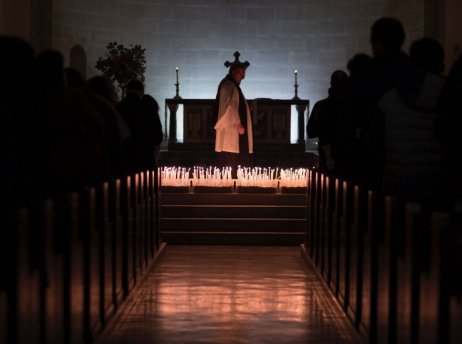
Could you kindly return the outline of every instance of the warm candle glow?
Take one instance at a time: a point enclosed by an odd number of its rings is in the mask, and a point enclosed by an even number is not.
[[[211,167],[211,166],[207,168],[201,167],[194,167],[192,181],[193,186],[218,187],[229,187],[233,186],[233,180],[231,176],[231,167],[225,167],[221,169],[217,167]]]
[[[278,169],[270,168],[263,168],[259,167],[249,168],[243,168],[239,167],[237,174],[237,186],[252,187],[277,188],[277,179]]]
[[[239,167],[237,173],[236,186],[241,187],[250,187],[273,188],[283,187],[294,188],[306,187],[307,183],[309,170],[305,168],[293,169],[295,168],[284,169],[265,167],[261,167],[245,168]],[[160,171],[161,175],[161,183],[165,186],[175,186],[179,187],[191,185],[205,187],[231,187],[235,184],[231,174],[231,167],[226,167],[222,168],[209,166],[208,168],[196,166],[192,168],[178,167],[162,167]]]
[[[292,168],[288,169],[282,169],[280,175],[280,187],[307,187],[308,169],[302,168],[295,169]]]
[[[162,167],[160,172],[161,174],[161,184],[164,186],[173,186],[180,187],[189,186],[189,176],[190,170],[183,167]]]

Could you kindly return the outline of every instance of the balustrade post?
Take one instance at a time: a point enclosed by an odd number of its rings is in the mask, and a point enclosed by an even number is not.
[[[318,172],[314,171],[311,171],[310,176],[309,194],[308,215],[308,235],[307,250],[310,257],[314,262],[314,260],[316,249],[315,244],[316,237],[315,232],[317,215],[316,206],[316,198],[317,178]]]
[[[169,145],[177,142],[177,111],[179,107],[179,102],[175,100],[171,100],[167,102],[167,105],[170,113],[169,130],[169,136],[168,141]]]
[[[9,297],[8,307],[10,314],[15,319],[11,319],[8,323],[9,327],[5,330],[9,333],[8,339],[4,342],[19,343],[38,343],[40,338],[40,280],[40,275],[38,270],[31,267],[31,255],[30,248],[31,232],[30,228],[31,222],[29,209],[23,208],[16,211],[16,228],[11,234],[16,237],[12,238],[16,243],[16,247],[9,247],[16,250],[16,257],[12,256],[7,259],[7,263],[13,265],[10,267],[16,271],[15,276],[11,275],[2,276],[9,282],[17,284],[15,290],[11,290]]]
[[[83,267],[83,340],[86,344],[92,341],[91,328],[91,292],[92,288],[91,279],[91,261],[92,257],[91,244],[91,233],[93,229],[94,221],[94,215],[92,211],[91,196],[92,192],[91,189],[85,189],[80,200],[80,221],[81,225],[80,229],[83,246],[83,259],[82,263]]]
[[[133,240],[132,244],[133,248],[133,270],[134,282],[136,285],[139,275],[140,277],[142,266],[142,262],[140,246],[141,242],[140,240],[141,226],[140,209],[139,205],[140,201],[140,195],[139,191],[140,185],[140,178],[138,173],[132,174],[131,200],[131,209],[133,213],[133,219],[132,236]]]
[[[352,206],[353,201],[352,194],[353,185],[347,181],[343,181],[342,186],[342,190],[341,211],[339,232],[339,257],[340,255],[339,264],[339,295],[342,306],[346,313],[349,309],[350,291],[350,276],[351,254],[351,232]]]
[[[156,167],[154,174],[154,182],[155,204],[155,219],[156,223],[155,228],[155,240],[156,252],[159,252],[160,248],[161,241],[160,224],[160,208],[161,186],[161,178],[160,169]]]
[[[298,115],[298,135],[297,144],[304,145],[305,143],[304,136],[305,138],[305,111],[308,105],[302,102],[297,102],[296,104],[296,108]]]
[[[440,318],[441,277],[441,273],[442,263],[441,258],[442,254],[441,250],[442,246],[443,234],[446,230],[450,220],[449,215],[442,213],[432,213],[430,233],[426,236],[421,236],[421,249],[424,250],[420,256],[422,258],[420,268],[420,279],[419,283],[420,287],[419,293],[418,334],[418,339],[427,343],[445,343],[440,341],[441,333],[438,327]]]
[[[121,194],[121,203],[122,225],[122,281],[123,297],[125,298],[129,295],[130,288],[131,274],[130,276],[131,259],[132,255],[130,254],[131,246],[131,238],[130,234],[132,221],[131,217],[130,202],[131,204],[130,176],[126,176],[126,177],[122,179]]]
[[[339,294],[340,276],[340,258],[341,260],[340,251],[340,232],[341,212],[342,188],[342,183],[340,179],[336,178],[335,180],[334,193],[334,201],[332,216],[332,248],[332,271],[331,280],[333,284],[333,290],[336,297],[338,298]]]
[[[458,325],[462,324],[462,276],[458,273],[454,273],[454,271],[458,271],[462,265],[462,214],[460,208],[452,214],[450,225],[450,233],[449,240],[447,241],[449,248],[447,251],[446,263],[447,281],[447,285],[449,288],[448,313],[449,323],[447,328],[449,341],[451,343],[458,343],[462,342],[462,327]]]

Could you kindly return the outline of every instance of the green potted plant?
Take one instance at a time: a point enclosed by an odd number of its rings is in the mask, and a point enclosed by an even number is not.
[[[101,71],[103,76],[114,82],[116,82],[121,92],[123,97],[125,96],[126,86],[130,80],[137,79],[143,82],[145,80],[144,75],[146,69],[145,50],[139,45],[132,45],[128,48],[114,41],[108,44],[104,57],[100,57],[97,61],[95,66],[97,70]]]

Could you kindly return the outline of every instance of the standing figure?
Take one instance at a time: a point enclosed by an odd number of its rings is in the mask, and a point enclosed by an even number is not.
[[[328,97],[315,103],[306,127],[307,136],[311,138],[318,138],[319,170],[325,173],[331,173],[334,171],[337,158],[335,155],[335,132],[337,119],[345,100],[345,87],[347,83],[348,77],[347,73],[342,70],[336,70],[331,74],[330,85],[328,92]]]
[[[237,168],[239,165],[244,166],[250,166],[253,152],[253,136],[251,111],[247,102],[240,88],[240,83],[245,77],[246,68],[250,65],[248,61],[243,62],[239,61],[240,53],[234,52],[235,61],[231,63],[227,60],[224,65],[229,68],[229,72],[219,84],[217,94],[216,101],[218,109],[216,123],[214,127],[216,131],[215,148],[218,159],[218,166],[223,167],[228,166],[232,168],[232,174],[233,178],[237,178]]]
[[[124,142],[123,146],[127,164],[127,173],[142,171],[156,167],[156,148],[162,141],[162,128],[156,112],[143,100],[144,92],[144,84],[139,80],[131,80],[127,85],[127,93],[124,99],[117,104],[117,108],[130,130],[132,136]]]
[[[142,99],[149,107],[152,113],[154,121],[155,121],[156,125],[155,124],[156,131],[154,135],[156,139],[156,142],[154,154],[154,160],[157,166],[159,166],[160,146],[162,142],[163,138],[163,133],[162,126],[159,113],[159,105],[156,99],[152,95],[148,94],[144,94]]]
[[[402,23],[394,17],[381,17],[375,21],[370,30],[370,45],[374,57],[368,66],[349,78],[348,94],[344,109],[340,115],[337,124],[337,140],[342,143],[338,155],[342,159],[337,164],[339,174],[344,178],[359,183],[366,183],[367,187],[376,188],[375,182],[370,175],[368,136],[370,136],[371,124],[378,101],[384,93],[393,88],[406,72],[408,68],[408,56],[402,49],[405,38],[405,32]]]
[[[442,74],[443,70],[444,52],[442,47],[436,40],[429,38],[423,38],[411,43],[409,58],[410,66],[408,72],[402,75],[395,87],[385,93],[378,102],[376,111],[371,122],[371,129],[368,141],[370,154],[368,158],[371,180],[376,180],[377,189],[387,195],[395,196],[406,202],[417,202],[425,209],[434,209],[442,205],[441,183],[443,179],[442,170],[443,158],[440,145],[435,136],[434,129],[434,124],[437,113],[437,107],[445,80]]]

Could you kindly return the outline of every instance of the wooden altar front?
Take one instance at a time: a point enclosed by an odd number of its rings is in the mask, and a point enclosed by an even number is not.
[[[253,107],[252,119],[253,123],[254,151],[291,151],[298,152],[305,151],[305,142],[304,138],[305,126],[305,114],[309,105],[309,101],[296,98],[288,100],[281,100],[262,98],[247,100]],[[169,151],[194,151],[201,150],[210,151],[214,150],[215,133],[213,119],[213,105],[216,99],[183,99],[178,97],[164,100],[169,113],[169,131],[167,135]],[[297,116],[298,138],[296,143],[291,143],[290,137],[291,121],[291,111],[293,105],[297,109]],[[177,141],[177,114],[179,105],[183,105],[183,142]]]

